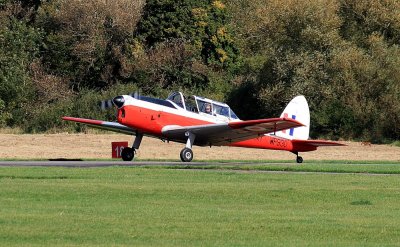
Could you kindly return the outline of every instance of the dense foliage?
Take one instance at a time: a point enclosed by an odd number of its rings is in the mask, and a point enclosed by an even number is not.
[[[292,96],[304,94],[309,102],[312,120],[312,137],[339,139],[360,139],[377,142],[400,140],[400,2],[387,0],[378,1],[330,0],[311,1],[297,0],[278,1],[249,0],[117,0],[113,1],[95,0],[86,1],[74,0],[23,1],[0,0],[0,126],[21,127],[29,133],[67,127],[59,119],[63,114],[83,117],[112,118],[114,113],[97,111],[98,100],[139,89],[142,93],[164,98],[171,90],[181,90],[189,94],[197,94],[228,102],[242,119],[278,116]]]

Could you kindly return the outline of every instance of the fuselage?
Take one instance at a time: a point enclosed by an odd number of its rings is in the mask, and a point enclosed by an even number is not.
[[[183,108],[171,101],[150,102],[130,97],[127,97],[124,106],[119,109],[117,118],[119,123],[134,129],[139,129],[145,135],[163,139],[168,139],[163,133],[163,129],[169,126],[190,126],[220,123],[226,123],[232,121],[242,121],[236,118],[234,119],[228,117],[220,116],[216,114],[209,114],[202,112],[193,112]],[[303,152],[316,150],[316,147],[307,145],[296,145],[291,140],[269,134],[265,134],[253,139],[237,142],[230,143],[229,146],[279,150],[284,150],[294,152]],[[187,139],[173,140],[178,142],[185,143]],[[195,141],[194,145],[200,145]]]

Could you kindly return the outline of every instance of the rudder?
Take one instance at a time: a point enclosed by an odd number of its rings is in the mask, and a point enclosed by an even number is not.
[[[307,140],[309,137],[310,120],[310,116],[309,109],[307,101],[304,96],[300,95],[301,96],[297,96],[291,100],[282,113],[280,117],[283,118],[288,118],[295,119],[306,126],[301,127],[284,130],[276,133],[277,136],[289,139]]]

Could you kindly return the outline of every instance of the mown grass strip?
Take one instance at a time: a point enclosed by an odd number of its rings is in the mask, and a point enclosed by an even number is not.
[[[356,162],[342,163],[339,161],[330,161],[326,162],[320,161],[315,162],[311,161],[301,164],[290,162],[261,161],[257,162],[249,161],[242,161],[238,162],[234,161],[227,162],[223,161],[216,161],[184,163],[179,161],[164,161],[156,160],[157,164],[148,164],[144,161],[138,161],[122,163],[125,164],[135,166],[140,166],[145,168],[162,169],[209,169],[230,170],[253,171],[271,171],[294,172],[315,172],[338,173],[354,173],[377,174],[400,174],[400,164],[395,162],[372,161],[362,162],[358,161]],[[63,161],[59,161],[61,165]],[[94,162],[94,159],[89,161]],[[111,166],[114,163],[110,163]]]
[[[376,161],[375,164],[348,164],[330,163],[326,164],[322,163],[300,164],[284,164],[286,163],[278,164],[271,164],[267,163],[261,164],[253,164],[249,165],[245,164],[240,164],[232,165],[228,163],[226,164],[219,164],[215,163],[211,165],[194,165],[186,164],[182,166],[178,165],[167,166],[166,168],[173,169],[211,169],[228,170],[251,171],[271,171],[294,172],[314,172],[337,173],[354,173],[377,174],[400,174],[400,164],[376,164]],[[163,166],[156,166],[157,168],[161,168]]]
[[[398,207],[400,200],[397,176],[370,176],[307,174],[238,173],[229,171],[203,172],[192,170],[151,169],[139,167],[114,167],[87,169],[51,167],[1,167],[0,172],[4,176],[0,180],[0,244],[5,246],[228,246],[394,246],[400,242],[400,214]]]

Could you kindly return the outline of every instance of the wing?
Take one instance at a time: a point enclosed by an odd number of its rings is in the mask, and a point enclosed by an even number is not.
[[[117,132],[127,134],[134,135],[136,134],[136,130],[121,124],[114,122],[110,122],[98,120],[87,119],[70,117],[62,117],[63,120],[76,122],[85,124],[91,127]]]
[[[170,126],[165,126],[162,130],[163,136],[169,140],[181,142],[186,142],[187,138],[185,135],[186,132],[190,132],[195,135],[195,139],[194,144],[202,146],[213,145],[217,146],[228,145],[234,142],[242,141],[255,138],[261,135],[287,129],[303,126],[300,122],[289,118],[272,118],[270,119],[264,119],[216,124],[210,124],[191,126],[178,126],[174,125]]]

